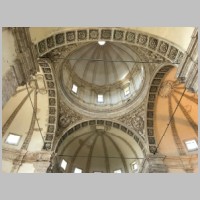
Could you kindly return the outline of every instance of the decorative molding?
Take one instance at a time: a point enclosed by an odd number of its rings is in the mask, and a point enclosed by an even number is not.
[[[70,125],[72,125],[76,123],[81,120],[82,120],[83,116],[78,113],[74,111],[68,107],[66,105],[64,102],[60,101],[60,110],[59,115],[60,113],[59,122],[59,126],[62,128],[66,128]]]
[[[174,81],[168,80],[164,82],[162,82],[162,83],[159,90],[159,96],[163,97],[164,98],[170,96],[172,92],[174,84]]]
[[[125,124],[132,129],[136,131],[140,134],[143,139],[145,140],[145,132],[144,128],[145,128],[144,122],[145,110],[144,106],[145,106],[144,104],[136,110],[132,111],[125,115],[117,119],[118,120]]]
[[[24,155],[23,162],[25,162],[30,163],[44,161],[49,161],[49,160],[51,156],[52,152],[42,151],[32,152],[28,152],[25,150],[19,150],[7,148],[3,148],[2,151],[2,159],[5,160],[12,161],[16,159],[22,155],[23,157]]]
[[[166,74],[173,66],[168,65],[163,67],[157,72],[152,80],[150,90],[149,88],[149,93],[147,105],[147,134],[148,138],[149,148],[150,153],[155,153],[156,147],[156,142],[154,134],[154,123],[153,125],[154,119],[154,112],[155,108],[154,108],[156,100],[157,100],[157,95],[160,94],[164,97],[164,96],[169,95],[171,91],[170,88],[164,89],[162,88],[167,84],[161,85],[161,83],[163,79]]]
[[[57,94],[57,89],[54,74],[54,70],[49,62],[45,59],[40,59],[38,62],[44,74],[45,79],[47,87],[48,94],[49,110],[49,116],[48,121],[47,132],[45,138],[44,146],[43,149],[49,151],[53,148],[53,143],[55,135],[57,128],[58,103]],[[61,39],[58,39],[58,42],[61,42]]]
[[[97,41],[100,39],[108,41],[113,41],[126,43],[128,44],[146,48],[157,53],[158,54],[165,57],[168,61],[173,62],[180,62],[183,52],[181,48],[174,44],[168,41],[151,34],[146,33],[139,31],[134,30],[130,30],[123,28],[100,28],[90,28],[57,33],[37,43],[36,46],[39,56],[42,57],[53,49],[62,46],[75,43],[82,42],[88,42]],[[56,44],[54,45],[53,41],[56,41]],[[64,39],[66,34],[66,40]]]
[[[23,85],[26,82],[30,81],[32,75],[33,75],[39,70],[37,60],[37,53],[34,45],[31,40],[29,29],[26,27],[15,27],[12,29],[15,40],[16,51],[18,56],[18,64],[19,64],[16,68],[17,71],[19,67],[20,68],[19,75],[21,72],[21,78],[22,76],[24,80],[20,83]]]
[[[58,149],[67,136],[71,135],[74,132],[82,127],[90,126],[96,129],[96,125],[100,125],[104,126],[105,130],[108,131],[111,126],[117,129],[119,129],[123,131],[125,133],[132,137],[132,139],[134,139],[141,149],[144,155],[144,157],[147,153],[146,147],[143,139],[141,136],[137,131],[129,129],[128,126],[121,124],[116,121],[110,121],[100,119],[98,120],[94,120],[84,121],[74,126],[69,126],[72,128],[63,131],[63,135],[59,137],[58,137],[57,141],[54,146],[54,151],[57,152],[58,150]]]
[[[167,167],[164,162],[165,156],[160,154],[149,154],[145,157],[147,158],[144,160],[143,166],[141,170],[142,173],[167,173],[168,171]]]
[[[33,163],[33,164],[35,168],[35,172],[40,172],[38,171],[45,173],[50,163],[50,160],[52,152],[41,151],[37,152],[29,152],[25,150],[18,150],[6,148],[3,148],[2,151],[2,159],[8,161],[12,161],[13,163],[12,170],[11,168],[11,173],[17,173],[23,163]],[[42,166],[42,170],[41,168]]]

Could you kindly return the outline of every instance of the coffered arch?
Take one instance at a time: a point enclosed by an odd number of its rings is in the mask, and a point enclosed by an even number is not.
[[[147,48],[147,49],[156,53],[159,55],[164,56],[169,62],[173,62],[180,63],[184,52],[182,48],[175,44],[171,42],[157,36],[147,33],[136,30],[132,30],[123,28],[102,28],[97,27],[93,28],[83,28],[75,30],[75,29],[70,30],[53,34],[47,38],[40,41],[36,44],[36,48],[38,53],[38,56],[41,57],[56,48],[67,45],[82,42],[90,42],[102,40],[109,41],[120,42]]]

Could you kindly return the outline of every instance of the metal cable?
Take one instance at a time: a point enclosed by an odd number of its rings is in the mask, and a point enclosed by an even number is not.
[[[178,103],[177,104],[177,105],[171,117],[170,118],[169,123],[168,123],[166,128],[157,146],[154,152],[155,155],[157,151],[157,149],[158,149],[161,142],[166,133],[167,130],[172,120],[177,109],[179,105],[186,90],[186,88],[185,88]]]
[[[72,58],[60,57],[55,59],[71,60],[82,60],[89,61],[104,62],[125,62],[140,63],[163,63],[163,61],[150,61],[152,62],[148,61],[141,61],[125,60],[109,60],[99,59],[83,58]],[[178,62],[169,62],[169,64],[181,64]],[[166,63],[165,61],[164,63]]]
[[[35,116],[36,121],[40,132],[41,138],[42,136],[43,143],[45,143],[45,140],[43,135],[42,134],[41,130],[37,117],[36,112],[34,108],[33,103],[31,99],[30,95],[27,84],[26,82],[26,87],[30,101],[33,109],[33,113]]]

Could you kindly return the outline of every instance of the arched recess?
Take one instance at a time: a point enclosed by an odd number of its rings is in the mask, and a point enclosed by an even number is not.
[[[156,101],[159,89],[162,81],[165,76],[169,71],[171,69],[176,66],[172,65],[166,65],[162,66],[162,64],[157,71],[152,79],[150,86],[148,97],[147,106],[147,134],[148,138],[149,148],[150,153],[155,153],[157,145],[157,144],[154,133],[154,113]]]
[[[87,150],[84,150],[84,146],[88,146],[89,150],[88,150],[87,155],[82,156],[85,160],[85,169],[83,169],[83,172],[90,172],[96,168],[90,169],[91,162],[93,162],[93,166],[95,161],[90,161],[96,156],[96,160],[98,163],[98,159],[105,159],[105,168],[102,172],[113,172],[115,165],[111,161],[112,159],[116,159],[116,157],[113,158],[110,153],[112,148],[116,149],[117,154],[122,161],[123,165],[123,172],[130,172],[130,162],[134,160],[138,161],[139,166],[141,166],[148,152],[146,145],[140,135],[133,131],[128,128],[125,125],[115,121],[105,120],[100,119],[96,120],[83,121],[63,131],[63,134],[55,146],[54,152],[54,156],[52,158],[51,164],[49,172],[65,172],[61,169],[60,164],[63,158],[71,156],[71,159],[68,158],[69,163],[69,167],[67,170],[67,172],[72,172],[73,167],[78,154],[80,154],[81,148],[83,153]],[[104,149],[104,154],[98,157],[99,154],[94,154],[92,149],[99,145],[94,143],[99,139],[98,138],[102,140],[102,149]],[[121,150],[122,146],[119,145],[123,142],[123,148],[129,149],[134,154],[126,154],[124,149]],[[73,143],[77,147],[76,151],[71,149],[73,149]],[[62,153],[64,152],[70,154],[72,153],[74,155],[66,155]],[[70,151],[65,151],[66,147],[72,150]],[[92,140],[91,144],[87,143],[87,141],[91,141]],[[77,140],[79,143],[75,144]],[[111,142],[106,142],[109,140]],[[78,165],[82,165],[82,163]]]
[[[186,90],[184,84],[178,81],[176,75],[177,67],[173,65],[164,65],[159,68],[151,82],[151,86],[149,90],[147,106],[147,133],[149,145],[149,150],[151,153],[155,153],[158,151],[163,154],[176,156],[178,155],[182,156],[186,155],[191,154],[187,149],[184,143],[187,139],[195,138],[197,141],[198,131],[197,113],[198,105],[198,97],[195,93],[191,93]],[[162,136],[167,126],[166,134],[162,139]],[[177,105],[178,105],[177,109],[174,115],[173,114],[175,110]],[[162,141],[158,149],[157,148],[160,141]],[[168,142],[163,142],[165,140]]]
[[[180,63],[183,56],[184,51],[177,45],[171,42],[157,36],[139,31],[122,28],[102,28],[97,27],[93,28],[85,28],[63,32],[57,33],[52,35],[36,44],[36,49],[40,58],[49,52],[59,47],[60,47],[81,42],[90,42],[102,40],[108,41],[121,42],[137,46],[146,48],[151,51],[161,56],[165,57],[168,61],[173,62]]]
[[[161,142],[158,149],[160,153],[167,155],[174,156],[188,157],[198,154],[197,150],[191,150],[187,148],[186,143],[187,141],[194,140],[198,143],[198,96],[196,93],[192,93],[187,90],[182,82],[177,81],[176,76],[176,68],[172,68],[165,76],[162,81],[157,97],[154,112],[154,132],[156,140]],[[167,126],[169,125],[165,134],[163,138],[162,137]]]

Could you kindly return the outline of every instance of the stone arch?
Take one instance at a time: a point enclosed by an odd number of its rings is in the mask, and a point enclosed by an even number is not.
[[[58,111],[58,106],[57,89],[54,70],[50,63],[45,59],[39,59],[38,62],[44,74],[44,77],[46,82],[46,86],[48,94],[48,103],[49,111],[48,116],[47,132],[45,137],[44,142],[43,150],[47,150],[48,151],[52,150],[53,144],[54,139],[57,127]]]
[[[143,32],[139,31],[122,28],[102,28],[97,27],[93,28],[83,28],[75,30],[74,29],[53,34],[45,39],[39,42],[35,46],[39,57],[41,57],[53,50],[60,47],[81,42],[91,42],[100,40],[120,42],[145,48],[163,57],[167,60],[173,63],[180,63],[183,56],[184,52],[179,46],[169,41],[157,36]]]
[[[114,120],[96,119],[92,119],[90,120],[82,120],[82,121],[72,125],[64,130],[62,135],[55,146],[53,150],[55,153],[57,152],[60,145],[61,145],[65,138],[72,134],[79,129],[83,127],[90,126],[102,125],[106,127],[108,126],[113,127],[117,129],[119,129],[126,134],[128,134],[134,140],[135,140],[141,149],[142,152],[145,157],[148,153],[148,151],[143,139],[136,131],[132,130],[124,124],[120,122]]]
[[[177,67],[174,65],[161,65],[155,73],[154,77],[152,79],[149,90],[148,94],[147,109],[146,121],[147,125],[147,134],[149,146],[149,149],[150,153],[155,153],[156,147],[157,146],[154,133],[154,110],[158,93],[162,81],[165,76],[172,68]]]
[[[53,152],[51,158],[51,163],[47,171],[51,173],[52,171],[56,170],[60,171],[57,169],[58,165],[58,160],[59,154],[58,156],[59,149],[66,138],[78,130],[89,126],[95,126],[102,125],[106,128],[110,126],[111,127],[118,129],[125,134],[126,134],[131,137],[138,146],[140,152],[144,160],[148,154],[148,150],[147,147],[142,138],[138,133],[133,130],[132,130],[125,125],[117,121],[102,119],[91,119],[89,120],[84,120],[80,121],[77,123],[72,125],[65,129],[57,142],[54,146]],[[136,156],[138,157],[137,152],[138,154],[138,149],[136,152],[134,149],[130,144],[128,144],[126,140],[121,137],[116,135],[112,132],[113,130],[110,132],[107,130],[110,135],[105,134],[106,137],[110,138],[109,140],[113,140],[110,137],[111,135],[117,138],[128,146],[131,151],[135,152]],[[82,135],[87,135],[86,140],[92,136],[90,131],[83,134],[73,138],[66,146],[70,146],[72,142],[78,138],[84,136]],[[72,164],[70,164],[70,166],[67,172],[71,172],[72,168]],[[80,145],[78,149],[82,148],[83,145]],[[142,165],[143,161],[143,159],[140,164]],[[127,170],[126,168],[125,172],[129,172]],[[142,169],[143,168],[140,168],[140,173]],[[122,160],[123,158],[123,154],[121,158]],[[138,159],[142,159],[140,156]],[[118,148],[116,145],[115,143],[116,148]],[[95,134],[94,137],[96,137]],[[107,157],[104,158],[107,159]],[[124,160],[123,163],[125,162]]]

